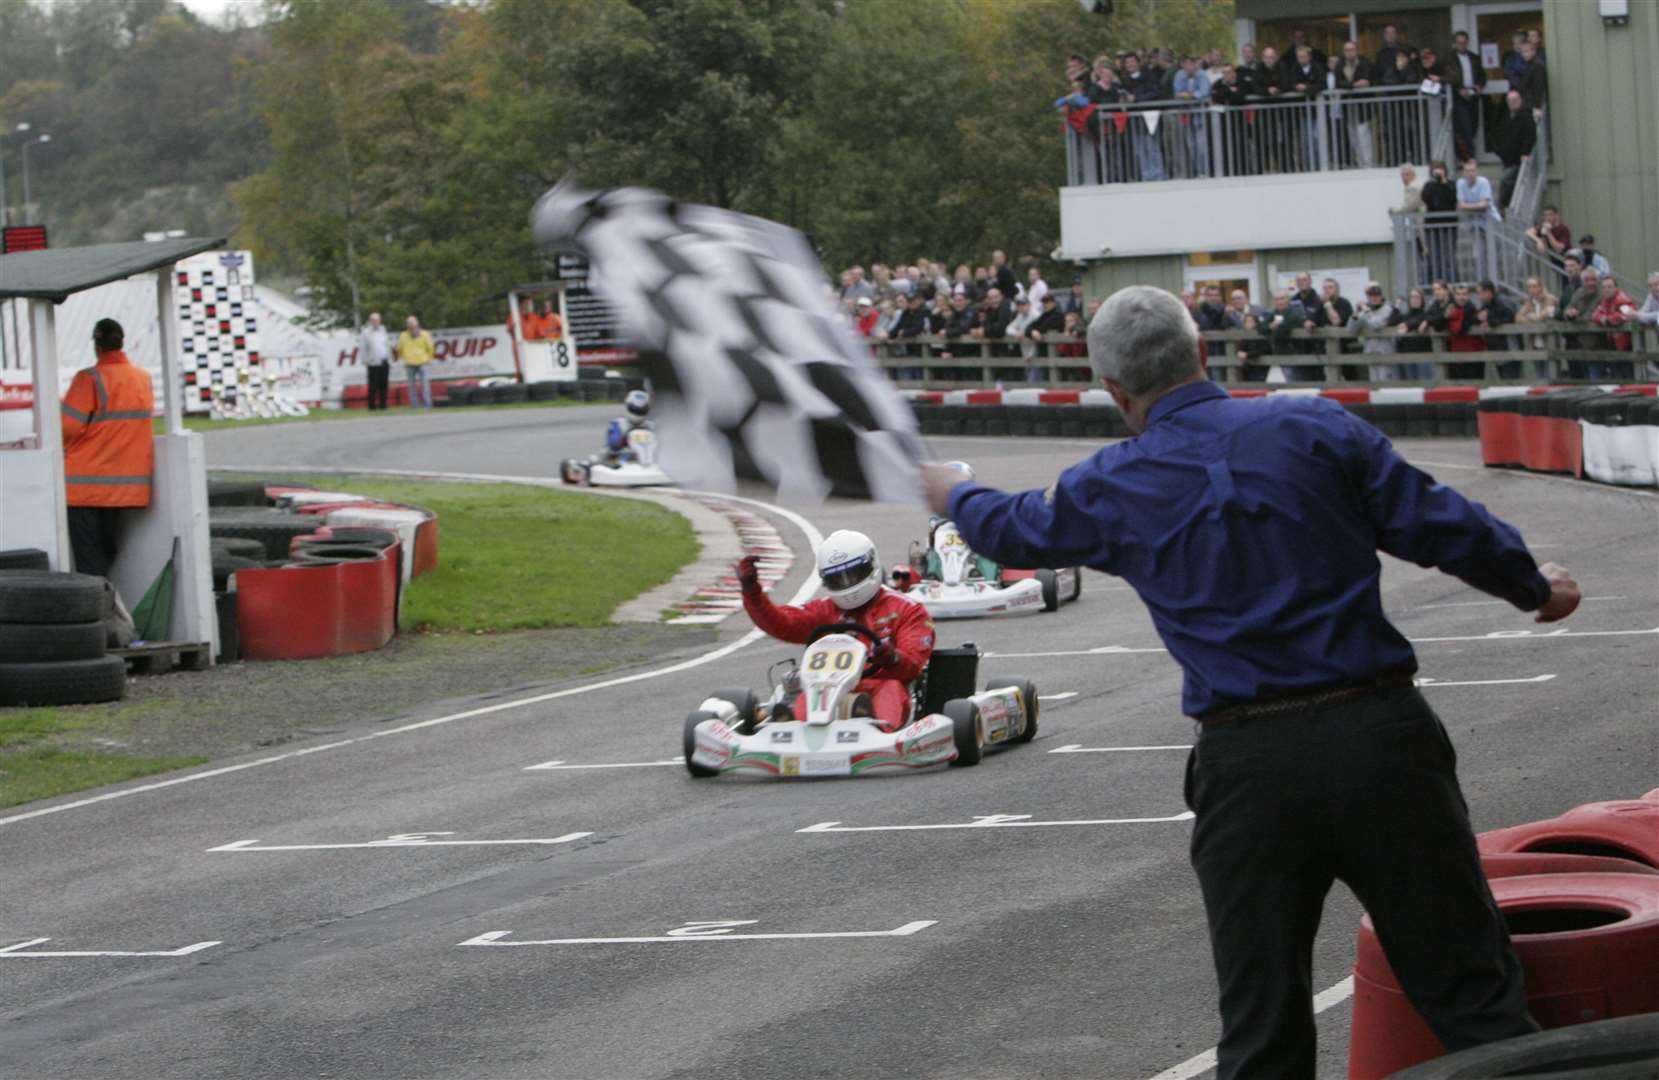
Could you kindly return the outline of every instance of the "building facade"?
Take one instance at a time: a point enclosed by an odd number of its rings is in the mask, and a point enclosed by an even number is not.
[[[1244,289],[1259,304],[1298,271],[1337,278],[1345,295],[1357,296],[1367,280],[1381,282],[1391,296],[1407,275],[1393,216],[1403,199],[1398,166],[1409,161],[1424,177],[1430,157],[1444,157],[1456,172],[1450,95],[1431,99],[1414,84],[1323,98],[1221,110],[1128,105],[1083,118],[1068,113],[1068,186],[1061,190],[1062,257],[1082,263],[1089,295],[1101,296],[1130,283],[1156,284],[1177,291],[1211,283]],[[1639,288],[1648,271],[1659,268],[1659,11],[1659,0],[1630,0],[1627,19],[1604,21],[1599,0],[1511,0],[1449,4],[1442,0],[1236,0],[1236,44],[1287,51],[1295,35],[1321,54],[1340,55],[1345,41],[1356,41],[1363,57],[1376,58],[1389,25],[1401,41],[1451,58],[1454,32],[1465,31],[1486,83],[1467,116],[1482,171],[1498,186],[1502,167],[1488,145],[1504,119],[1507,67],[1515,32],[1538,31],[1547,74],[1548,167],[1539,172],[1529,203],[1555,203],[1576,237],[1589,232],[1621,278]],[[1486,267],[1464,256],[1444,276],[1473,279]]]

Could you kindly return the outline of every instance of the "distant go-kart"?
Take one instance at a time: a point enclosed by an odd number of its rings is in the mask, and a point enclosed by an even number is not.
[[[938,560],[938,576],[929,576],[923,569],[927,555],[919,543],[912,543],[911,564],[894,567],[894,580],[912,598],[922,602],[934,619],[1024,615],[1057,610],[1062,603],[1074,601],[1080,596],[1082,580],[1079,568],[1024,570],[1001,568],[993,580],[982,575],[976,556],[951,521],[941,521],[933,531],[932,549]]]
[[[781,660],[767,672],[773,693],[763,703],[747,688],[717,690],[684,720],[683,736],[685,765],[694,778],[735,771],[780,778],[860,776],[882,771],[913,770],[942,764],[976,766],[988,749],[1031,740],[1037,732],[1039,705],[1035,685],[1027,679],[993,678],[976,694],[979,651],[970,643],[954,649],[935,649],[927,669],[911,686],[914,720],[895,732],[883,732],[868,714],[868,697],[853,690],[863,675],[874,635],[860,624],[845,622],[815,627],[800,660]],[[804,694],[806,720],[795,719],[794,701]]]
[[[636,428],[628,433],[626,450],[615,458],[601,453],[580,459],[565,459],[560,465],[560,475],[565,482],[584,486],[625,487],[669,485],[675,483],[658,465],[658,444],[654,432],[647,428]]]

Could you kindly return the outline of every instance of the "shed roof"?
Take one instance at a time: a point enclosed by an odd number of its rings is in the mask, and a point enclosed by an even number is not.
[[[166,266],[190,256],[222,247],[226,238],[178,238],[152,242],[140,241],[34,251],[0,256],[0,298],[37,298],[62,304],[71,294]]]

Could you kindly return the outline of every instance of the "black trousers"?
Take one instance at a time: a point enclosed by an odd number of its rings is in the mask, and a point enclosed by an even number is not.
[[[367,365],[368,389],[368,400],[367,409],[387,409],[390,364],[386,363]]]
[[[80,507],[72,506],[67,508],[67,521],[75,572],[107,578],[118,548],[119,509],[110,507]]]
[[[1223,1032],[1218,1048],[1219,1078],[1312,1078],[1315,1074],[1315,1027],[1312,1013],[1311,952],[1326,895],[1335,880],[1346,882],[1370,914],[1387,957],[1409,999],[1450,1052],[1539,1030],[1526,1010],[1521,970],[1483,873],[1455,770],[1455,753],[1440,721],[1416,689],[1393,689],[1350,701],[1203,729],[1187,764],[1186,798],[1197,819],[1190,852],[1204,897],[1219,984]]]

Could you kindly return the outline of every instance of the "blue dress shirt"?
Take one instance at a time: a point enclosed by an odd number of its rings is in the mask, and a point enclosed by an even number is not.
[[[1327,399],[1286,395],[1236,400],[1208,381],[1178,387],[1153,403],[1143,435],[1108,447],[1066,470],[1049,490],[1005,494],[967,482],[949,494],[950,517],[977,553],[1018,568],[1084,565],[1122,577],[1139,593],[1165,644],[1184,672],[1183,710],[1190,717],[1235,704],[1417,668],[1413,650],[1382,613],[1377,550],[1446,572],[1523,610],[1535,610],[1549,598],[1549,588],[1516,529],[1401,459],[1381,432]]]

